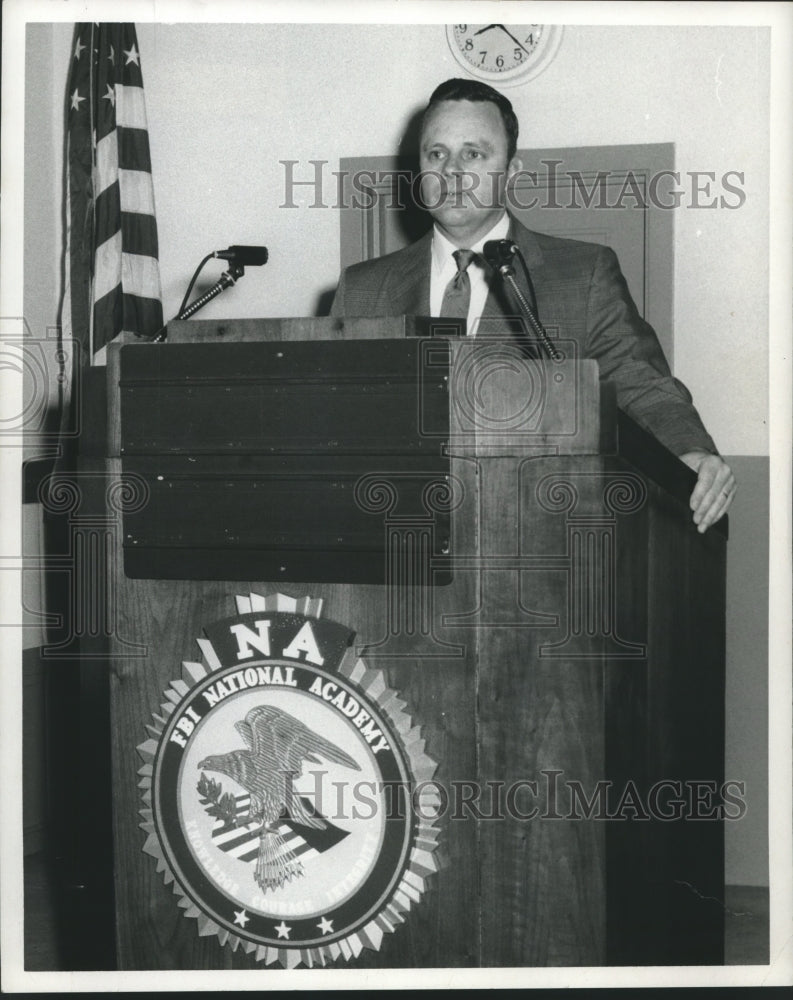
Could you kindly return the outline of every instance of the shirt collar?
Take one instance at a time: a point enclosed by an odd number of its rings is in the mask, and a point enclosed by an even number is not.
[[[435,224],[433,231],[432,250],[433,265],[439,272],[444,267],[457,247],[448,240]],[[509,230],[510,218],[505,211],[502,216],[484,236],[468,249],[481,253],[485,242],[496,239],[506,239]]]

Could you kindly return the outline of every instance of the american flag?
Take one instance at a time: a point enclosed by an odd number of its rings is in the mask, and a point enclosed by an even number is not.
[[[258,856],[262,821],[245,821],[248,815],[249,797],[236,797],[237,813],[236,826],[216,820],[212,832],[212,842],[223,851],[238,859],[251,863],[255,862]],[[290,826],[282,822],[274,830],[285,839],[280,853],[290,852],[302,861],[318,857],[320,853],[310,845]]]
[[[234,819],[215,819],[211,835],[213,844],[221,850],[242,861],[252,863],[258,858],[262,821],[250,819],[250,794],[234,796]],[[316,858],[349,835],[325,818],[325,829],[321,830],[304,826],[284,816],[275,830],[284,838],[283,852],[289,851],[302,862]],[[199,800],[207,811],[211,811],[212,802],[202,795]],[[304,806],[309,814],[315,814],[312,803],[301,797]]]
[[[149,145],[140,58],[134,23],[77,23],[75,27],[66,100],[66,243],[63,303],[61,321],[64,339],[72,338],[82,346],[82,356],[94,361],[106,344],[123,332],[145,337],[154,335],[163,325],[157,235]]]

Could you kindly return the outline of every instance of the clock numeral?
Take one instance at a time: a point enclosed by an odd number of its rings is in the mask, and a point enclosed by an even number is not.
[[[456,60],[480,79],[492,79],[505,77],[527,79],[542,69],[542,60],[538,63],[537,57],[544,49],[555,50],[560,29],[555,26],[532,24],[512,25],[490,24],[486,25],[464,24],[460,25],[447,25],[445,29],[448,43]],[[490,48],[477,48],[484,43]]]

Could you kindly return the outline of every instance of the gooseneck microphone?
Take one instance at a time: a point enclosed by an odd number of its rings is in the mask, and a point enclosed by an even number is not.
[[[534,332],[542,347],[552,360],[562,360],[562,356],[550,339],[536,314],[536,298],[531,277],[519,246],[510,239],[487,241],[483,247],[483,255],[488,264],[508,282],[516,297],[524,319],[530,329]],[[526,279],[529,292],[534,302],[533,309],[515,280],[515,270],[512,262],[516,255],[519,259]]]
[[[212,255],[215,258],[232,262],[241,266],[260,266],[266,264],[268,260],[268,251],[266,247],[260,246],[253,246],[233,245],[224,250],[215,251]]]
[[[483,254],[490,265],[499,271],[502,266],[511,266],[514,256],[519,249],[516,243],[507,239],[485,241],[483,248]]]
[[[233,286],[238,279],[244,275],[246,266],[260,266],[267,263],[269,255],[267,248],[262,246],[231,245],[225,250],[219,250],[207,254],[198,266],[192,277],[179,310],[174,319],[181,320],[190,318],[208,302],[227,288]],[[214,258],[229,261],[228,270],[223,273],[218,281],[206,292],[188,306],[187,302],[199,273],[207,262]],[[167,325],[164,325],[153,338],[152,343],[163,343],[167,338]]]

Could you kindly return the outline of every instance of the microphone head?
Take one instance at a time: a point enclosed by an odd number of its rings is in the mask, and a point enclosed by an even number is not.
[[[241,266],[260,266],[266,264],[268,260],[268,251],[266,247],[256,246],[232,245],[227,250],[221,251],[216,251],[213,255],[217,258],[230,261]]]
[[[517,248],[513,241],[505,239],[500,240],[491,240],[484,243],[483,250],[483,255],[489,265],[495,269],[511,265],[515,253]]]

